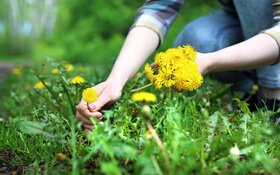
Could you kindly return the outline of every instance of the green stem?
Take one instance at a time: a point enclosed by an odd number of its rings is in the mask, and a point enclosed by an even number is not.
[[[52,98],[56,100],[57,96],[56,98],[55,92],[44,82],[44,80],[37,74],[34,75],[40,80],[38,81],[41,81],[46,88],[50,93],[52,97]]]
[[[71,140],[72,156],[72,162],[71,160],[72,166],[72,173],[70,174],[74,175],[78,175],[79,173],[78,163],[77,156],[77,144],[76,135],[75,131],[76,133],[75,124],[75,120],[72,120],[71,125]]]
[[[166,99],[168,90],[166,87],[164,90],[164,95],[162,100],[161,103],[164,103]]]
[[[206,142],[206,138],[205,129],[204,123],[202,127],[202,134],[201,132],[202,137],[201,135],[202,141],[200,152],[200,160],[202,164],[203,169],[201,170],[204,171],[205,166],[206,168],[205,155],[205,150],[204,146]]]
[[[148,129],[152,135],[155,141],[162,153],[162,155],[164,159],[165,166],[168,172],[169,175],[170,173],[171,168],[170,165],[170,161],[166,152],[165,148],[156,132],[152,125],[150,121],[149,120],[146,124],[148,128]]]
[[[75,111],[76,112],[73,104],[71,100],[70,95],[67,88],[63,79],[63,77],[61,77],[62,79],[61,80],[63,87],[64,90],[67,96],[68,101],[70,105],[73,115],[75,115]]]
[[[148,84],[143,86],[139,88],[131,90],[130,92],[135,92],[146,88],[152,85],[154,83],[150,83]]]

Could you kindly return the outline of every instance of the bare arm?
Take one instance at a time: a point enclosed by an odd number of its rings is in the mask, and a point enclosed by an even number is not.
[[[212,72],[226,71],[237,70],[243,70],[255,68],[267,65],[272,64],[277,60],[279,54],[279,50],[277,42],[270,36],[266,34],[259,34],[243,42],[212,53],[203,54],[199,54],[198,58],[196,60],[199,66],[200,71],[204,74]]]
[[[150,55],[154,52],[157,47],[159,43],[159,36],[152,30],[148,28],[144,27],[134,27],[129,33],[121,50],[117,60],[114,65],[112,70],[107,80],[108,81],[113,82],[117,81],[119,82],[115,82],[122,88],[125,84],[126,82],[130,80],[144,63]]]

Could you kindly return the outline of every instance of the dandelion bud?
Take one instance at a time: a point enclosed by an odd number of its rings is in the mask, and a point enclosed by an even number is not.
[[[230,155],[233,157],[231,158],[238,159],[240,158],[240,151],[237,146],[235,146],[230,149]]]
[[[144,105],[142,108],[141,112],[143,113],[145,118],[150,119],[152,119],[152,112],[151,108],[147,105]]]
[[[203,116],[203,117],[208,118],[209,117],[209,113],[207,109],[203,108],[202,107],[201,112]]]
[[[230,154],[235,155],[240,155],[240,150],[235,146],[230,149]]]

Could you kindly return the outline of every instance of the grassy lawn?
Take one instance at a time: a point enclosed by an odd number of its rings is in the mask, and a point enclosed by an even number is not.
[[[94,120],[95,126],[94,132],[85,132],[75,118],[75,106],[81,97],[82,89],[92,86],[101,81],[106,73],[88,66],[82,67],[75,65],[73,70],[67,71],[65,64],[50,59],[46,64],[19,68],[21,73],[9,77],[6,86],[0,88],[5,93],[3,100],[4,109],[1,109],[0,134],[0,164],[2,173],[8,172],[50,174],[89,174],[172,174],[176,173],[181,174],[275,174],[279,173],[279,128],[268,120],[271,113],[262,108],[256,112],[251,112],[245,102],[237,100],[238,94],[231,94],[228,85],[222,85],[206,77],[204,85],[194,92],[177,93],[169,91],[165,102],[162,102],[164,91],[151,87],[144,90],[154,93],[158,100],[153,103],[133,102],[130,90],[140,87],[149,83],[145,76],[135,77],[125,88],[122,99],[109,109],[103,111],[104,118],[103,125]],[[71,85],[71,80],[75,75],[80,75],[87,81],[80,85]],[[149,131],[148,123],[154,128],[164,148],[161,148]],[[145,105],[151,107],[149,117],[142,110]],[[35,84],[40,81],[45,82],[45,86],[36,88]],[[53,67],[60,69],[58,74],[52,74]]]
[[[11,63],[15,64],[13,72],[0,87],[0,174],[117,174],[237,174],[279,174],[280,164],[279,138],[280,130],[278,125],[269,121],[269,117],[275,113],[263,108],[251,112],[247,103],[241,100],[242,94],[231,92],[230,85],[222,84],[208,77],[204,77],[204,84],[197,90],[180,93],[170,90],[166,91],[150,86],[143,90],[154,94],[158,100],[154,102],[137,102],[132,99],[132,90],[150,84],[142,69],[125,87],[121,99],[109,108],[102,111],[104,117],[102,125],[93,118],[94,132],[86,132],[75,118],[76,111],[75,106],[79,103],[83,89],[94,86],[106,78],[121,46],[124,36],[112,42],[108,50],[98,50],[88,55],[88,59],[68,58],[63,57],[67,50],[63,48],[53,48],[43,42],[35,46],[34,53],[29,56],[17,56],[13,57],[1,56],[0,62]],[[172,43],[177,34],[187,22],[218,8],[216,3],[211,6],[202,3],[186,3],[159,51],[172,47]],[[83,77],[86,82],[79,84],[73,84],[72,79],[78,75]],[[107,46],[106,41],[101,42]]]

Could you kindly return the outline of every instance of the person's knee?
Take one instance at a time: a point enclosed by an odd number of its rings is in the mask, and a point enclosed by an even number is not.
[[[209,28],[208,29],[197,25],[194,23],[190,23],[183,29],[177,37],[174,43],[174,45],[175,47],[185,45],[191,45],[197,50],[200,52],[210,52],[216,50],[217,39],[211,34],[211,32]]]
[[[280,88],[280,63],[277,64],[268,66],[257,69],[257,72],[258,82],[260,86],[268,88]]]
[[[184,29],[180,33],[177,37],[174,43],[174,46],[186,45],[189,44],[196,48],[200,52],[204,53],[216,51],[218,50],[240,42],[243,38],[241,28],[238,19],[231,15],[223,11],[218,11],[218,12],[205,16],[199,18],[186,25]]]

